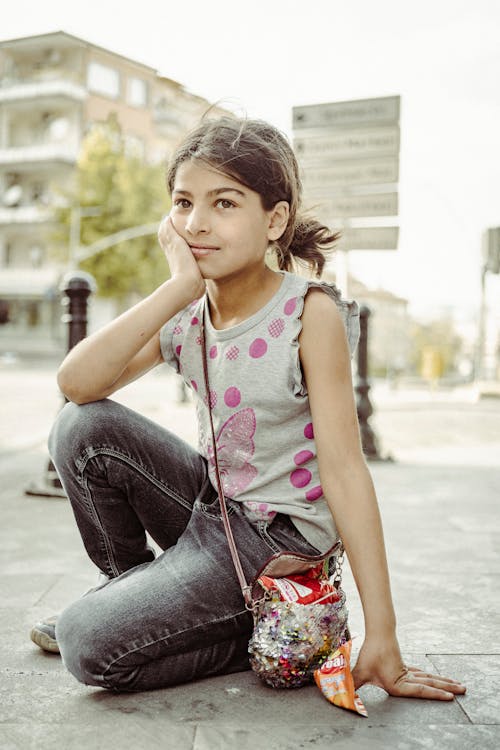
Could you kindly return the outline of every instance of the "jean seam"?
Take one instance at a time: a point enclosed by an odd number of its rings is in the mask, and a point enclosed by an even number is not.
[[[84,490],[87,507],[100,533],[101,538],[104,544],[104,549],[113,578],[119,576],[122,572],[117,565],[113,547],[101,521],[100,517],[85,475],[85,470],[90,460],[102,455],[122,461],[137,471],[145,478],[150,481],[159,489],[163,491],[188,510],[192,510],[192,506],[169,487],[159,480],[131,457],[117,450],[102,447],[98,448],[93,447],[87,449],[76,462],[80,475],[80,482]]]
[[[117,687],[110,684],[106,676],[115,664],[131,654],[145,648],[167,640],[173,636],[177,637],[189,632],[195,632],[206,627],[207,623],[203,623],[203,624],[177,631],[162,637],[151,640],[127,651],[119,656],[113,659],[104,670],[101,677],[104,683],[106,683],[106,687]],[[216,619],[210,621],[209,625],[216,625],[236,618],[243,614],[248,614],[248,610],[242,608],[242,610],[227,616]]]
[[[278,553],[282,551],[279,545],[270,535],[267,530],[268,526],[268,522],[264,521],[259,521],[257,527],[259,535],[264,542],[268,545],[273,552]]]
[[[82,485],[84,490],[88,508],[100,532],[101,538],[104,543],[104,547],[110,569],[112,573],[112,577],[118,576],[121,572],[118,568],[112,546],[105,531],[91,493],[86,480],[82,474]]]
[[[112,457],[122,461],[138,471],[144,477],[153,483],[159,489],[166,492],[170,497],[181,504],[186,510],[192,510],[192,504],[187,501],[168,485],[161,481],[147,470],[144,466],[136,461],[128,455],[114,449],[106,448],[93,448],[88,448],[77,463],[80,474],[82,478],[87,464],[91,459],[101,455]]]

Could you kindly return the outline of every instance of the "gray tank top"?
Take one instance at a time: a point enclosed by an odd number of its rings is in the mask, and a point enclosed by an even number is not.
[[[163,359],[176,370],[195,394],[199,431],[199,451],[207,459],[212,483],[216,487],[212,443],[207,403],[211,402],[221,475],[226,496],[242,503],[245,513],[251,522],[271,521],[277,513],[287,514],[304,537],[320,551],[326,551],[339,537],[321,488],[309,401],[300,365],[298,340],[305,295],[311,287],[320,288],[335,302],[343,318],[351,354],[355,349],[359,334],[359,314],[357,303],[344,301],[333,284],[311,280],[285,271],[280,288],[266,305],[248,319],[228,329],[216,330],[211,323],[206,295],[176,315],[161,329],[160,340]],[[204,309],[210,393],[206,393],[203,372],[200,327]]]

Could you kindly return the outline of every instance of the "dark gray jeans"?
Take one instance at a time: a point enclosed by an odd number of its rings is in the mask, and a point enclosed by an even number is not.
[[[253,620],[244,605],[220,515],[217,494],[209,481],[206,460],[181,439],[140,415],[109,399],[80,406],[67,404],[57,418],[49,439],[50,454],[72,505],[78,528],[90,559],[112,579],[82,597],[63,611],[57,621],[56,636],[66,668],[79,680],[87,684],[122,691],[138,691],[164,687],[207,676],[249,669],[247,647]],[[285,549],[312,555],[319,554],[301,535],[287,516],[279,515],[271,522],[249,523],[237,501],[227,500],[233,532],[247,579],[252,579],[270,555]],[[146,530],[163,551],[157,558],[147,543]]]

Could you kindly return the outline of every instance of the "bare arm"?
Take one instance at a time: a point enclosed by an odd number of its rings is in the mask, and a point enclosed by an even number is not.
[[[170,266],[171,278],[162,284],[149,296],[73,348],[62,363],[58,373],[59,386],[68,399],[77,403],[84,403],[105,398],[162,361],[159,337],[161,327],[191,301],[204,293],[205,285],[189,247],[175,232],[169,220],[165,219],[160,227],[159,240],[166,253]]]
[[[310,400],[322,487],[347,553],[361,600],[365,622],[365,639],[354,673],[357,686],[371,681],[393,694],[446,700],[453,697],[452,693],[464,692],[464,688],[453,681],[406,668],[401,656],[396,636],[396,621],[392,599],[381,520],[374,488],[361,448],[352,384],[349,353],[343,323],[334,303],[320,290],[312,290],[307,296],[302,320],[303,326],[300,338],[300,357]]]

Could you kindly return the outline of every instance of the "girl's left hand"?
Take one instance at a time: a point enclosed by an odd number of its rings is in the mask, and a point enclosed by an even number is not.
[[[355,666],[352,671],[355,689],[364,684],[370,683],[382,688],[392,696],[420,698],[438,700],[452,700],[455,695],[463,694],[466,690],[465,686],[458,682],[449,678],[425,672],[416,667],[407,667],[403,662],[397,640],[393,639],[376,644],[367,640],[363,643]]]

